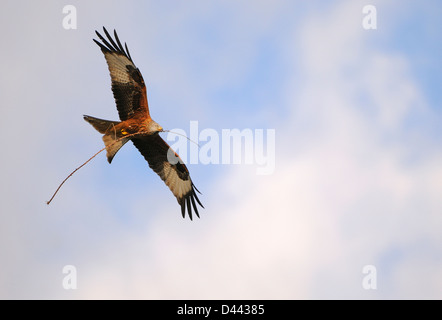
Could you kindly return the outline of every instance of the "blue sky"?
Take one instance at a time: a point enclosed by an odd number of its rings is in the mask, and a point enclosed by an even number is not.
[[[121,3],[70,1],[77,9],[77,30],[64,30],[62,6],[58,1],[34,2],[1,2],[0,18],[4,47],[0,64],[3,74],[0,84],[3,101],[0,120],[4,151],[0,173],[2,180],[0,214],[0,298],[38,298],[61,299],[126,298],[147,299],[298,299],[344,298],[365,299],[441,298],[442,276],[442,209],[441,90],[441,5],[436,1],[294,1],[217,1],[127,2]],[[165,128],[189,130],[190,121],[198,121],[199,129],[276,129],[275,171],[269,175],[256,175],[257,165],[188,165],[205,207],[197,221],[182,220],[177,201],[132,145],[127,144],[109,165],[102,153],[69,180],[49,207],[44,203],[66,175],[103,146],[99,134],[81,118],[85,114],[117,121],[117,114],[110,87],[110,79],[104,57],[92,40],[101,26],[117,30],[147,84],[151,116]],[[368,3],[377,6],[377,30],[362,29],[362,7]],[[62,285],[64,265],[73,265],[78,269],[77,290],[65,290]],[[363,289],[363,267],[371,264],[377,269],[377,290]]]

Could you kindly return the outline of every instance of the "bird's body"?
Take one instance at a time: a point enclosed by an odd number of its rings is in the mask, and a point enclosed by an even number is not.
[[[188,215],[192,220],[192,208],[199,218],[196,202],[203,207],[197,196],[195,191],[198,191],[191,181],[188,169],[179,157],[158,134],[164,129],[151,118],[148,106],[146,88],[141,72],[134,65],[126,44],[124,49],[114,30],[115,42],[104,27],[108,41],[97,32],[96,33],[103,43],[94,40],[100,47],[106,59],[111,77],[112,83],[112,89],[121,121],[110,121],[84,115],[84,119],[103,135],[103,140],[106,147],[108,163],[111,163],[115,155],[122,146],[130,139],[148,162],[150,167],[160,176],[175,196],[181,207],[181,211],[184,218],[187,206]]]

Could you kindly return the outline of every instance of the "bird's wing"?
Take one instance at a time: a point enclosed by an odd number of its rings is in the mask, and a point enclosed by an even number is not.
[[[197,196],[195,191],[199,192],[192,182],[187,168],[180,158],[158,134],[152,134],[154,135],[145,136],[138,138],[133,138],[132,140],[135,146],[148,162],[150,167],[159,175],[175,196],[181,207],[182,216],[185,217],[186,207],[189,216],[192,221],[192,209],[199,218],[199,215],[196,202],[202,207],[204,208]]]
[[[106,59],[111,77],[113,94],[115,99],[120,119],[123,121],[136,116],[143,119],[150,118],[147,99],[146,87],[140,71],[134,64],[131,58],[127,45],[123,47],[114,29],[115,42],[104,27],[103,27],[104,32],[108,40],[105,39],[100,33],[96,32],[102,43],[93,39],[100,47]]]

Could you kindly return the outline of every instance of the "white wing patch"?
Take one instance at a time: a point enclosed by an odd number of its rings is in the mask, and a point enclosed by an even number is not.
[[[176,171],[172,168],[170,164],[166,164],[164,167],[164,177],[163,179],[168,187],[177,198],[180,199],[182,198],[192,190],[191,180],[190,179],[186,180],[182,180],[178,175]]]
[[[117,82],[125,84],[133,82],[127,69],[125,65],[131,65],[135,67],[129,59],[123,55],[114,53],[105,53],[105,57],[108,64],[108,68],[113,82]]]

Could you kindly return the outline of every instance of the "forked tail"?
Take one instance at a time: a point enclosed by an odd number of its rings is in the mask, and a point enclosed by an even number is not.
[[[105,120],[85,115],[84,116],[84,120],[91,124],[96,130],[105,135],[102,138],[106,147],[107,155],[107,159],[110,164],[114,156],[119,150],[130,138],[122,138],[120,134],[115,130],[115,126],[121,122]]]

